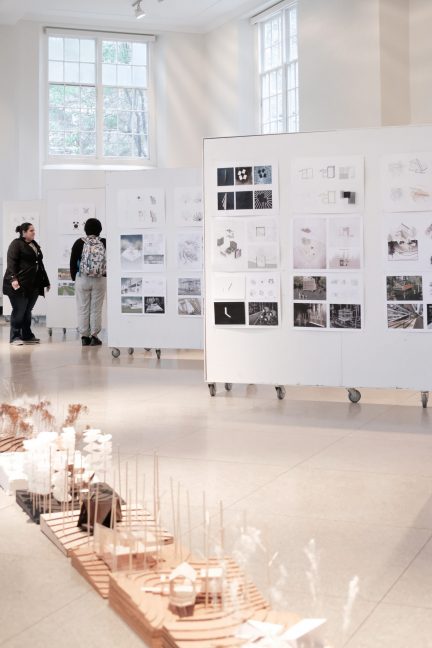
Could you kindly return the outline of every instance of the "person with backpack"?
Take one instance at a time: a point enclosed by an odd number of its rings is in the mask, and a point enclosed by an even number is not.
[[[102,310],[106,289],[106,238],[99,238],[103,227],[97,218],[91,218],[86,221],[84,228],[86,236],[76,240],[71,250],[70,267],[71,278],[75,283],[75,291],[77,306],[78,326],[81,337],[82,346],[97,346],[103,343],[98,337],[102,327]]]
[[[27,221],[15,227],[19,237],[13,240],[9,246],[7,253],[7,265],[3,281],[3,293],[9,297],[12,308],[10,323],[10,343],[15,346],[40,343],[40,339],[35,336],[31,329],[32,311],[39,296],[44,296],[51,286],[43,262],[43,256],[40,246],[35,240],[35,226]]]

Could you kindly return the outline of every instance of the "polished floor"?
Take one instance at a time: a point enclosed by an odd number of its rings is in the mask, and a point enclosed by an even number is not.
[[[240,526],[260,529],[259,547],[247,556],[247,567],[266,594],[270,586],[273,602],[308,616],[322,615],[328,618],[326,636],[334,648],[432,648],[432,411],[421,409],[419,394],[406,391],[365,390],[360,404],[352,405],[341,389],[287,388],[286,400],[278,401],[272,386],[236,386],[229,394],[220,386],[216,397],[211,399],[203,380],[203,362],[199,352],[162,352],[161,360],[143,351],[113,359],[107,347],[82,349],[72,333],[63,338],[56,330],[52,339],[40,328],[41,347],[9,348],[6,325],[0,326],[0,373],[2,396],[25,393],[50,399],[60,418],[70,402],[83,402],[90,410],[83,422],[113,434],[115,448],[119,447],[123,481],[127,472],[132,485],[137,467],[140,480],[145,471],[150,482],[152,453],[159,451],[164,522],[169,527],[170,479],[181,484],[182,502],[189,490],[192,507],[192,549],[200,551],[203,490],[216,538],[219,502],[224,502],[228,544],[238,542]],[[10,497],[0,492],[0,646],[7,648],[104,648],[111,646],[133,648],[144,645],[75,572],[64,557],[23,514]],[[350,615],[347,611],[349,583],[358,575],[360,588]],[[265,564],[278,551],[269,575]],[[311,569],[310,542],[318,569]]]

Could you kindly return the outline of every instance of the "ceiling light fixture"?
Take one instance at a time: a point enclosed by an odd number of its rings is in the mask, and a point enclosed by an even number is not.
[[[145,11],[141,8],[141,4],[142,0],[135,0],[132,4],[133,7],[135,7],[135,17],[136,19],[140,19],[146,16],[146,15]]]

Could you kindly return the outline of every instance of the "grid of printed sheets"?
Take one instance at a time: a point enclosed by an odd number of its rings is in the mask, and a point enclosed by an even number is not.
[[[291,219],[290,242],[282,242],[291,246],[291,266],[286,272],[292,285],[292,302],[284,304],[283,316],[291,327],[306,330],[360,330],[363,326],[363,255],[364,161],[363,156],[341,157],[329,158],[297,158],[292,162],[290,185],[294,211]],[[280,218],[279,201],[278,163],[274,162],[219,164],[216,169],[217,209],[212,222],[212,296],[215,326],[254,327],[280,327],[282,317],[281,296],[281,264]]]

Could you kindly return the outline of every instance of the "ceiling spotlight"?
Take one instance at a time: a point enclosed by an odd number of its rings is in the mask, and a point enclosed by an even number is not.
[[[146,15],[145,11],[141,8],[141,4],[142,0],[135,0],[137,1],[133,2],[132,6],[135,7],[135,17],[136,19],[140,19],[146,16]]]

